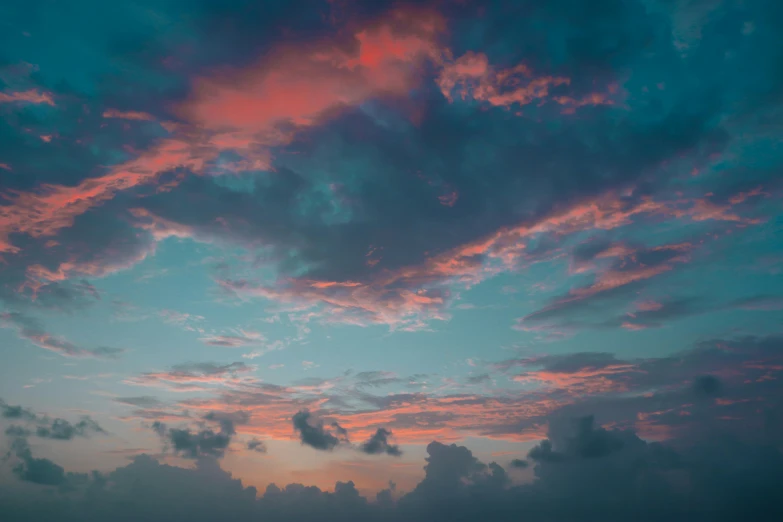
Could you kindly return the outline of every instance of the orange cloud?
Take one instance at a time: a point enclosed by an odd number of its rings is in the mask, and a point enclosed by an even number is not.
[[[20,103],[43,104],[55,106],[51,93],[39,91],[34,89],[23,91],[18,91],[6,93],[0,92],[0,103]]]
[[[576,395],[595,394],[627,390],[626,385],[621,381],[609,377],[622,375],[635,370],[635,366],[628,364],[617,364],[599,368],[585,368],[575,372],[556,372],[543,370],[524,373],[513,377],[514,381],[526,383],[540,383],[547,387],[560,389],[570,394]]]

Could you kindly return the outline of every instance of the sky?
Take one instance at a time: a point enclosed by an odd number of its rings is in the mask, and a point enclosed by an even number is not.
[[[7,1],[0,6],[0,433],[0,516],[2,520],[439,520],[781,520],[783,513],[774,491],[783,478],[783,125],[783,3],[773,0],[651,0],[215,1]]]

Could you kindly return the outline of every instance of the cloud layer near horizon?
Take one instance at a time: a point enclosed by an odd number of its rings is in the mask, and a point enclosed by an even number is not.
[[[521,515],[529,520],[656,520],[685,517],[692,521],[729,520],[746,517],[761,521],[776,520],[783,514],[774,494],[783,475],[783,453],[772,445],[743,443],[718,432],[697,445],[681,448],[643,441],[632,431],[595,427],[593,417],[583,417],[551,428],[548,437],[528,453],[536,478],[530,484],[512,485],[510,473],[523,466],[514,464],[507,470],[497,464],[480,462],[467,447],[433,442],[428,445],[424,479],[411,490],[393,499],[393,489],[382,490],[372,502],[359,495],[353,482],[337,482],[332,493],[299,484],[269,485],[262,495],[225,472],[212,457],[202,457],[192,470],[163,465],[147,455],[135,457],[131,463],[106,474],[68,474],[48,459],[36,459],[25,444],[17,446],[17,459],[22,462],[13,471],[25,482],[58,487],[61,492],[54,497],[18,487],[0,494],[0,507],[7,522],[54,517],[60,520],[206,520],[229,517],[247,520],[482,520],[518,520]]]

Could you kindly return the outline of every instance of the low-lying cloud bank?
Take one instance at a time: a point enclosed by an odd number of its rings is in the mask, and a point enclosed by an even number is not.
[[[5,522],[38,520],[65,521],[215,521],[219,520],[300,521],[439,521],[592,521],[648,520],[652,521],[783,520],[783,507],[776,495],[783,480],[783,452],[775,443],[751,442],[717,432],[688,446],[646,442],[629,430],[606,429],[596,426],[591,416],[551,424],[549,438],[530,450],[526,461],[513,461],[511,468],[532,466],[536,477],[532,483],[512,486],[509,471],[497,464],[480,462],[466,447],[433,442],[428,445],[424,479],[411,491],[396,499],[393,490],[383,490],[373,499],[362,498],[352,482],[338,482],[332,493],[294,483],[281,488],[271,484],[262,494],[223,471],[214,457],[200,456],[194,469],[172,467],[143,454],[107,475],[69,474],[48,459],[35,459],[26,445],[16,448],[15,469],[26,469],[16,486],[0,492],[0,517]]]

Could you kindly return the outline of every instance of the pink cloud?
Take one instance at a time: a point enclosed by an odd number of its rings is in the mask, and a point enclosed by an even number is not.
[[[404,95],[418,80],[418,67],[428,59],[436,59],[439,52],[435,41],[445,27],[439,16],[431,12],[417,12],[397,10],[373,25],[356,31],[354,51],[346,50],[331,40],[277,48],[255,66],[241,70],[221,70],[194,80],[194,97],[179,109],[184,116],[201,127],[219,132],[229,132],[233,138],[270,145],[286,142],[290,136],[289,132],[276,128],[282,124],[308,126],[316,124],[328,111],[347,105],[356,105],[373,96],[387,94]]]
[[[154,121],[156,118],[149,113],[136,111],[122,111],[114,109],[107,109],[102,114],[102,118],[109,118],[142,121]]]
[[[558,76],[536,76],[527,65],[521,64],[505,69],[498,69],[489,64],[486,54],[469,52],[455,60],[444,64],[439,74],[437,81],[442,93],[449,101],[453,101],[455,92],[463,101],[469,98],[495,106],[506,107],[517,105],[523,106],[535,102],[543,103],[549,101],[565,106],[564,112],[574,112],[576,108],[589,105],[611,105],[615,103],[611,96],[617,91],[616,86],[611,86],[608,93],[591,93],[582,97],[562,96],[554,96],[550,94],[551,89],[572,84],[570,78]]]
[[[422,264],[378,272],[365,281],[327,281],[283,280],[267,285],[247,280],[223,280],[219,282],[224,288],[240,295],[259,297],[298,307],[325,307],[318,315],[324,321],[362,325],[373,324],[387,324],[396,329],[426,329],[428,321],[449,319],[444,307],[450,302],[450,285],[472,286],[501,272],[550,259],[531,255],[526,251],[528,242],[543,233],[561,236],[592,230],[609,230],[628,225],[640,216],[653,216],[679,219],[698,215],[699,208],[692,199],[659,201],[644,197],[630,204],[612,191],[545,216],[534,222],[501,229],[490,235],[428,258]],[[692,245],[684,243],[657,247],[651,250],[673,251],[674,255],[665,262],[651,266],[634,265],[634,249],[622,244],[614,245],[598,255],[597,259],[618,258],[627,260],[626,266],[605,269],[598,273],[592,284],[573,290],[569,296],[552,306],[560,306],[567,302],[579,300],[639,281],[649,279],[673,269],[676,264],[685,262]],[[596,266],[591,263],[580,268],[581,273]],[[630,320],[625,327],[636,328]],[[710,219],[722,219],[722,215],[714,215]]]
[[[315,125],[331,110],[360,103],[373,96],[386,94],[403,95],[418,81],[418,68],[428,59],[436,59],[439,52],[435,41],[445,28],[442,19],[433,12],[416,10],[397,10],[372,25],[356,31],[354,51],[347,51],[335,42],[327,41],[276,49],[254,67],[193,79],[193,98],[178,109],[192,125],[162,124],[173,135],[135,159],[114,167],[107,174],[85,180],[74,187],[46,184],[31,192],[11,192],[2,196],[11,202],[0,208],[0,252],[18,252],[8,237],[15,232],[36,237],[49,236],[72,224],[75,217],[113,198],[117,192],[157,181],[161,172],[182,166],[200,174],[217,158],[221,150],[230,149],[241,152],[242,160],[217,166],[233,172],[249,169],[267,169],[271,167],[270,147],[288,142],[292,136],[291,126]],[[51,96],[36,90],[8,94],[0,93],[0,100],[53,104]],[[107,109],[103,117],[145,120],[152,117],[145,113]],[[154,220],[151,225],[159,237],[188,233]]]
[[[35,192],[21,192],[13,191],[1,196],[10,201],[10,205],[0,207],[0,252],[17,250],[8,240],[11,233],[22,233],[37,237],[51,236],[61,229],[71,226],[75,217],[113,198],[117,192],[155,181],[161,172],[178,167],[186,167],[201,171],[205,159],[197,157],[187,143],[177,140],[166,140],[137,158],[111,168],[110,172],[102,176],[87,179],[74,186],[43,184]]]

